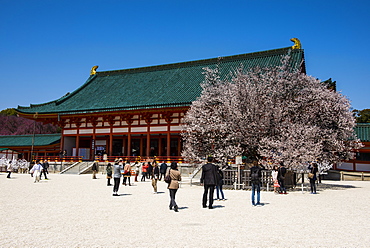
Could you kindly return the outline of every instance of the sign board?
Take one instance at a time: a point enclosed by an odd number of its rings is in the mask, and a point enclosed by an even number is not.
[[[236,159],[235,157],[236,164],[242,164],[242,156],[236,156]]]

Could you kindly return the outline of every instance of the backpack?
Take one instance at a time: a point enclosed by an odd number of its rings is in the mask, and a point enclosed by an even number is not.
[[[255,169],[251,170],[251,172],[250,179],[251,177],[251,182],[255,183],[260,181],[259,172],[258,174],[259,170],[258,169]]]

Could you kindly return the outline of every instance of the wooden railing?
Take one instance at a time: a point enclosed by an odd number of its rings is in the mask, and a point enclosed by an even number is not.
[[[48,160],[50,162],[72,162],[70,163],[77,162],[82,162],[82,156],[62,156],[64,157],[58,156],[37,156],[33,161],[34,163],[37,159],[44,160]]]
[[[157,163],[161,163],[164,161],[167,163],[173,162],[182,163],[188,163],[180,156],[105,156],[107,157],[101,156],[96,156],[94,161],[101,162],[109,162],[113,163],[116,160],[122,159],[123,161],[138,162],[152,162],[156,161]]]

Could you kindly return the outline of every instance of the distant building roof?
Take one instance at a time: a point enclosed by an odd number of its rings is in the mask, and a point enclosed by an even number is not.
[[[366,142],[370,142],[370,123],[357,123],[355,128],[355,132],[357,136],[361,141]]]
[[[119,70],[97,72],[93,75],[80,87],[73,92],[57,100],[42,104],[34,105],[32,104],[28,107],[18,106],[17,112],[28,114],[32,114],[36,113],[43,114],[71,114],[141,109],[189,106],[201,93],[201,88],[200,84],[204,81],[203,68],[207,67],[214,68],[219,65],[221,78],[225,79],[230,76],[230,72],[233,72],[241,66],[245,69],[256,67],[268,67],[280,65],[283,57],[289,54],[291,55],[290,63],[292,67],[305,72],[304,53],[303,49],[291,49],[291,47],[265,51],[217,58],[147,67]]]
[[[5,148],[11,147],[28,146],[32,146],[32,141],[33,135],[8,135],[6,136],[0,136],[0,147]],[[61,136],[60,132],[57,134],[36,134],[34,140],[34,146],[46,146],[55,144],[60,142]]]

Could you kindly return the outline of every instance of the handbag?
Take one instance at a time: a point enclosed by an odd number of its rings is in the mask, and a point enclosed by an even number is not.
[[[309,179],[313,179],[314,178],[314,174],[312,173],[308,173],[308,177]]]
[[[276,187],[280,187],[280,186],[277,180],[275,181],[273,186]]]
[[[169,173],[165,176],[164,181],[169,184],[171,183],[171,180],[170,171],[169,169]]]

